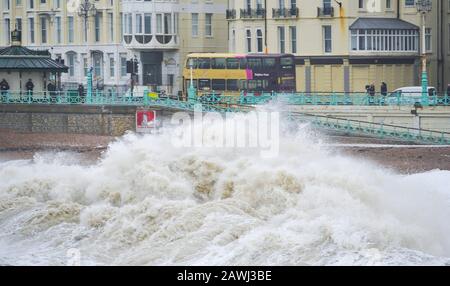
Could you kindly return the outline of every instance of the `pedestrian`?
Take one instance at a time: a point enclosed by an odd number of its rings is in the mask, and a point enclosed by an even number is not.
[[[84,88],[82,84],[79,84],[78,89],[78,94],[79,102],[81,103],[85,103],[85,95]]]
[[[0,89],[2,102],[6,101],[6,97],[8,93],[9,89],[9,85],[8,83],[4,78],[0,83]]]
[[[56,103],[56,86],[52,83],[54,82],[50,81],[47,86],[47,90],[48,90],[51,102],[52,103]]]
[[[447,100],[446,98],[445,104],[449,104],[450,102],[450,84],[448,84],[447,89]]]
[[[375,95],[375,86],[376,85],[372,84],[370,86],[370,94],[373,98]]]
[[[33,93],[34,85],[32,81],[32,79],[29,79],[25,86],[27,91],[28,97],[29,95],[32,99]]]
[[[381,95],[383,96],[387,96],[387,84],[384,82],[382,82],[380,92],[381,90]]]

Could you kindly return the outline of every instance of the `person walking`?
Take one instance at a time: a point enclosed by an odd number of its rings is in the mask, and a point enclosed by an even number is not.
[[[31,98],[32,98],[33,94],[34,85],[32,81],[32,79],[29,79],[25,86],[27,91],[27,95]]]
[[[10,88],[8,83],[4,78],[0,83],[0,88],[1,100],[2,102],[6,102],[7,95]]]
[[[78,92],[79,102],[81,103],[85,103],[85,95],[84,88],[82,84],[79,84],[78,88]]]
[[[447,93],[446,91],[447,95],[447,98],[444,103],[447,105],[450,104],[450,84],[448,84],[447,87]]]
[[[382,96],[387,96],[387,84],[384,82],[382,82],[380,90]]]
[[[50,98],[50,102],[52,103],[56,103],[56,86],[54,85],[52,81],[50,81],[47,86],[47,89],[49,93]]]

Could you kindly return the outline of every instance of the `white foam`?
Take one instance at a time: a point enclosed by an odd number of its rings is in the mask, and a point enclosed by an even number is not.
[[[0,168],[0,264],[64,265],[68,263],[67,250],[80,249],[81,264],[174,265],[247,265],[251,264],[276,265],[355,265],[393,265],[444,264],[450,261],[450,227],[447,222],[450,215],[450,171],[435,171],[413,175],[398,175],[372,163],[332,154],[305,129],[301,133],[283,138],[279,157],[268,159],[261,158],[258,151],[246,149],[196,149],[171,147],[169,134],[140,136],[129,134],[111,145],[101,161],[91,166],[84,166],[57,154],[32,160],[1,162]]]

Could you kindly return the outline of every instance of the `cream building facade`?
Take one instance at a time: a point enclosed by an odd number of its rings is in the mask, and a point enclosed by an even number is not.
[[[94,75],[94,85],[100,88],[117,89],[127,84],[128,79],[126,68],[127,51],[121,42],[121,31],[120,0],[91,0],[96,9],[95,13],[91,13],[87,19],[79,15],[76,9],[68,9],[67,0],[1,0],[0,27],[0,46],[9,46],[9,31],[17,29],[22,31],[22,45],[34,49],[48,49],[51,53],[53,58],[61,58],[69,68],[68,74],[62,74],[62,84],[64,89],[76,89],[79,83],[86,83],[86,76],[88,71],[92,66]],[[73,1],[78,5],[80,1]]]
[[[150,88],[163,90],[170,94],[180,94],[182,83],[182,70],[185,64],[186,54],[194,52],[227,52],[227,22],[225,16],[227,0],[151,0],[147,1],[137,0],[123,0],[121,9],[124,19],[124,28],[123,41],[125,46],[139,63],[139,84]]]
[[[421,18],[417,11],[414,0],[362,0],[346,1],[322,0],[230,0],[228,4],[227,17],[229,24],[229,51],[241,53],[263,53],[266,49],[270,53],[294,53],[297,57],[297,90],[309,92],[363,92],[367,84],[374,83],[378,92],[382,82],[387,82],[389,91],[402,86],[418,85],[420,81],[420,59],[421,49],[420,32]],[[435,72],[436,52],[433,46],[438,37],[432,35],[434,20],[433,14],[440,9],[434,2],[434,11],[427,16],[427,44],[431,66],[430,71],[431,84],[437,86],[438,73]],[[445,8],[445,17],[449,8]]]
[[[69,73],[63,74],[61,80],[66,90],[76,88],[80,82],[86,84],[87,71],[92,67],[94,76],[94,87],[122,92],[130,88],[131,76],[127,71],[127,60],[135,59],[139,62],[138,79],[136,84],[164,90],[168,93],[177,94],[181,88],[184,59],[189,52],[227,52],[226,0],[88,0],[95,5],[95,12],[91,12],[86,19],[78,14],[78,8],[85,0],[68,1],[64,0],[0,0],[0,47],[10,46],[10,32],[15,29],[22,30],[22,45],[32,49],[48,49],[56,60],[59,56],[69,68]]]

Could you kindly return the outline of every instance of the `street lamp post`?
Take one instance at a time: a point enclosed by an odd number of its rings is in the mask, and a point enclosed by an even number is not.
[[[432,0],[417,0],[416,3],[417,10],[421,15],[422,19],[422,78],[422,103],[427,105],[428,101],[428,77],[427,72],[426,39],[426,14],[432,10]]]
[[[91,4],[89,0],[84,0],[84,2],[79,4],[78,10],[78,14],[79,16],[84,18],[85,32],[85,38],[87,42],[88,21],[88,18],[91,16],[95,16],[97,12],[97,10],[95,6],[96,5],[92,3]]]

